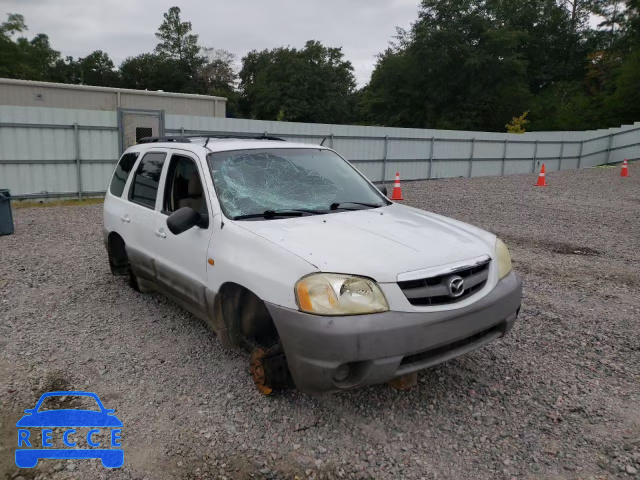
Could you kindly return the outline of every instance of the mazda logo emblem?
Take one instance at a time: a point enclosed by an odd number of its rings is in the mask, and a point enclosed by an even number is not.
[[[453,298],[459,297],[463,294],[465,289],[463,277],[455,276],[449,279],[448,283],[449,295]]]

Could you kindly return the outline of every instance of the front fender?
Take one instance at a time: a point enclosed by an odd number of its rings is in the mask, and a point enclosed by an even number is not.
[[[221,215],[214,217],[214,227],[209,248],[209,258],[214,259],[214,265],[208,267],[208,285],[213,292],[219,292],[222,285],[229,282],[235,283],[251,291],[262,300],[273,304],[292,309],[297,309],[294,290],[296,282],[302,277],[318,270],[314,265],[272,242],[261,237],[243,228],[240,222],[234,222],[223,219]]]

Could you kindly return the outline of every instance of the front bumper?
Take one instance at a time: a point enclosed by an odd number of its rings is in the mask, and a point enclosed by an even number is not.
[[[383,383],[396,377],[430,367],[474,350],[507,333],[514,325],[521,303],[522,282],[515,272],[511,272],[486,296],[466,307],[447,311],[411,313],[393,311],[375,314],[337,317],[311,315],[271,304],[267,304],[281,339],[292,376],[298,389],[305,392],[316,392]]]

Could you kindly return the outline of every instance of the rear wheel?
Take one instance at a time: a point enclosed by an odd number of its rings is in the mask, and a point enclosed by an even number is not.
[[[138,292],[142,292],[138,282],[138,278],[133,271],[130,265],[129,264],[128,271],[128,280],[129,286]]]
[[[126,250],[126,246],[124,240],[117,233],[113,232],[109,235],[108,244],[108,252],[110,268],[113,275],[120,276],[127,276],[129,285],[136,291],[141,292],[138,281],[138,279],[131,267]]]

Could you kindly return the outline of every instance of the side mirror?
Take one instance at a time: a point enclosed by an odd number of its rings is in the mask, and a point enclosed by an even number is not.
[[[184,207],[177,210],[167,218],[167,224],[168,228],[174,235],[178,235],[200,224],[201,222],[201,215],[191,208],[189,207]]]
[[[388,192],[386,186],[382,185],[379,189],[384,195],[386,197],[388,196]]]

